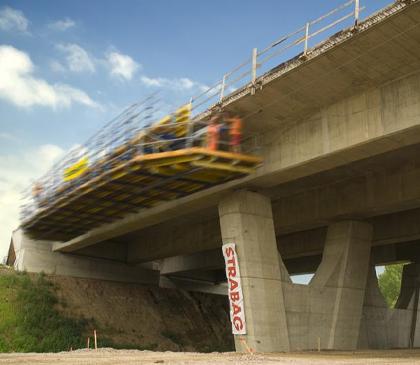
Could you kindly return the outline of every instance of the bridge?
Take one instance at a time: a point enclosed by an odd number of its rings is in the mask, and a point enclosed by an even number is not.
[[[231,72],[207,92],[192,100],[197,107],[193,122],[201,122],[218,109],[242,116],[246,136],[251,136],[242,148],[263,161],[255,170],[203,189],[125,214],[120,218],[58,239],[30,237],[23,226],[13,233],[8,262],[23,270],[151,284],[227,295],[227,287],[221,244],[235,243],[240,267],[247,332],[244,336],[235,336],[236,350],[245,351],[242,339],[256,351],[414,347],[420,345],[420,328],[417,320],[420,272],[420,17],[420,0],[397,1],[361,21],[359,0],[352,0],[327,15],[307,24],[297,32],[281,38],[262,51],[254,49],[250,59]],[[388,308],[378,288],[375,266],[405,261],[400,296],[394,309]],[[332,29],[347,20],[352,24],[311,47],[310,41],[324,31]],[[277,54],[285,54],[295,46],[300,48],[299,54],[273,67],[269,67]],[[309,285],[293,284],[290,275],[315,273]],[[316,25],[337,15],[336,19],[314,30]],[[244,82],[236,89],[231,88],[238,79]],[[350,13],[338,14],[349,9]]]

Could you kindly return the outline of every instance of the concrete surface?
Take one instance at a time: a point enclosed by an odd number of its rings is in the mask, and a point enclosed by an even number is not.
[[[286,320],[286,315],[283,300],[283,288],[280,269],[270,201],[265,197],[258,194],[246,191],[239,191],[219,203],[219,210],[223,243],[236,243],[241,276],[247,333],[244,337],[250,347],[259,352],[288,351],[290,348]],[[235,336],[235,344],[237,351],[245,351],[244,347],[240,340],[239,336]]]
[[[284,288],[284,298],[289,334],[291,350],[324,349],[356,349],[358,340],[368,270],[371,234],[371,228],[367,223],[351,221],[344,221],[333,224],[329,227],[321,263],[309,285],[304,285],[285,283]]]
[[[29,238],[19,229],[14,232],[12,238],[12,243],[16,256],[16,260],[13,264],[14,268],[19,271],[36,272],[42,272],[49,274],[116,281],[138,283],[158,284],[159,278],[159,272],[151,270],[144,269],[135,265],[124,264],[116,261],[73,255],[66,255],[52,251],[52,243],[47,241],[34,241]]]
[[[379,289],[377,280],[373,266],[369,274],[363,311],[363,319],[361,323],[359,342],[358,347],[363,348],[385,349],[388,348],[407,348],[410,344],[410,332],[413,316],[413,295],[410,296],[406,308],[397,307],[394,309],[389,309]],[[420,347],[420,327],[417,320],[413,347]]]

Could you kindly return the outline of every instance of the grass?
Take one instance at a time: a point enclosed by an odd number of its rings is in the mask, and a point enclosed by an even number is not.
[[[0,264],[0,352],[54,352],[67,351],[71,349],[85,348],[87,336],[91,335],[91,343],[89,347],[93,348],[93,339],[91,333],[91,328],[99,328],[94,320],[76,319],[63,316],[57,309],[58,300],[56,295],[54,286],[44,274],[29,274],[22,272],[17,272]],[[129,344],[117,343],[106,337],[101,337],[98,341],[98,347],[109,347],[120,349],[154,350],[159,346],[155,343],[145,344]],[[60,301],[60,307],[65,307],[66,303]]]
[[[55,308],[57,301],[52,284],[41,274],[31,277],[27,274],[8,271],[0,275],[0,352],[55,352],[84,347],[84,333],[88,322],[83,319],[76,319],[64,317]]]

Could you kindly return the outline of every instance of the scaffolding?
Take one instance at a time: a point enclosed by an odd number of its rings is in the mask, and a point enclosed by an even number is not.
[[[113,222],[139,210],[150,208],[162,202],[173,200],[252,173],[261,162],[260,158],[252,155],[231,151],[229,144],[229,125],[220,119],[220,138],[217,149],[208,147],[208,128],[209,120],[194,120],[191,116],[191,103],[182,106],[173,113],[154,122],[159,111],[157,107],[157,99],[155,95],[129,107],[84,144],[72,150],[44,176],[35,182],[25,195],[26,201],[21,210],[21,220],[23,229],[32,237],[38,239],[67,239],[84,233],[100,225]]]

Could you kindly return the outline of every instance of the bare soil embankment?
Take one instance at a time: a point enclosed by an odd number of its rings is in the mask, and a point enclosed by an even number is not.
[[[69,317],[92,319],[96,323],[99,339],[105,337],[124,347],[130,346],[153,350],[190,351],[232,351],[234,346],[229,323],[228,304],[225,297],[198,293],[190,293],[185,291],[89,279],[82,279],[66,277],[53,276],[48,278],[56,285],[56,293],[60,302],[65,303],[59,310]]]

